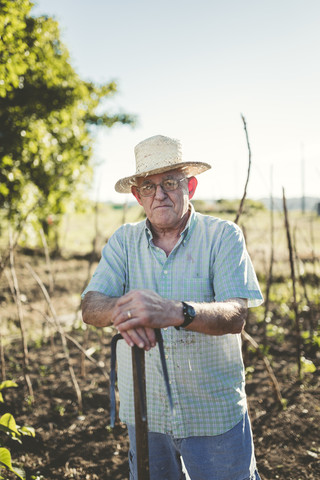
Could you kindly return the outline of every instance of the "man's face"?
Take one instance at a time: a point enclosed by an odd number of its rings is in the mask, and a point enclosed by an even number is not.
[[[144,209],[147,217],[153,226],[160,228],[173,228],[179,225],[183,216],[187,213],[188,209],[189,195],[188,180],[180,170],[173,170],[171,171],[153,175],[143,178],[137,178],[137,185],[138,189],[132,186],[132,192],[140,204]],[[158,184],[168,179],[178,180],[185,179],[179,182],[177,190],[165,192],[159,184],[154,194],[147,197],[140,195],[139,190],[142,186],[150,184]]]

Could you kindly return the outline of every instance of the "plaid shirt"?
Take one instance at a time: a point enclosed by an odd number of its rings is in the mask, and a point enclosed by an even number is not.
[[[133,224],[125,224],[115,232],[103,249],[101,260],[85,292],[97,291],[113,297],[118,297],[133,289],[152,289],[165,298],[186,301],[202,302],[223,301],[236,297],[248,299],[248,306],[256,306],[262,303],[262,297],[254,270],[246,249],[242,232],[234,223],[196,213],[191,205],[190,218],[175,247],[167,258],[163,250],[154,245],[148,220]],[[213,336],[170,327],[162,331],[175,412],[173,417],[169,407],[163,376],[158,348],[154,348],[145,354],[147,395],[148,426],[150,431],[172,434],[177,438],[185,438],[189,436],[208,436],[222,434],[230,429],[240,421],[246,410],[245,379],[241,350],[241,334]],[[134,413],[131,356],[131,348],[122,340],[118,345],[118,385],[120,397],[120,419],[129,424],[135,424]]]

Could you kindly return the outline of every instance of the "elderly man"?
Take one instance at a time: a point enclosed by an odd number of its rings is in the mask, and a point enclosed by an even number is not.
[[[248,306],[257,306],[263,301],[253,267],[247,252],[241,230],[234,223],[196,213],[190,201],[197,188],[196,175],[210,168],[209,164],[202,162],[183,162],[180,141],[159,135],[146,139],[135,147],[136,173],[118,181],[114,189],[121,193],[132,193],[146,213],[146,220],[135,224],[126,224],[119,228],[104,247],[101,260],[83,296],[83,321],[100,327],[113,324],[126,340],[118,345],[118,384],[120,396],[120,417],[127,424],[130,440],[130,479],[136,479],[136,460],[133,395],[130,346],[136,345],[146,350],[146,372],[149,442],[150,475],[152,480],[178,480],[185,478],[181,463],[182,457],[191,480],[251,480],[260,478],[256,469],[252,435],[246,404],[244,369],[241,352],[241,332],[244,325]],[[166,394],[158,351],[152,348],[156,345],[155,328],[162,331],[174,405],[176,414],[172,416]]]

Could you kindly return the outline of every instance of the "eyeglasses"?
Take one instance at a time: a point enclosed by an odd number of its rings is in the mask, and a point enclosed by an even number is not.
[[[186,177],[183,178],[178,180],[174,179],[167,179],[158,184],[150,183],[144,185],[138,188],[137,186],[137,189],[139,192],[141,196],[146,197],[155,195],[157,187],[158,186],[160,185],[163,191],[167,193],[167,192],[171,192],[176,190],[178,188],[181,181],[185,180]]]

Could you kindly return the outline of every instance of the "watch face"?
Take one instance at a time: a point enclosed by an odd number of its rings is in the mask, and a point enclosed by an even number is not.
[[[195,316],[195,310],[191,305],[187,305],[187,312],[188,316],[193,317]]]
[[[192,306],[185,302],[182,302],[183,307],[183,311],[184,321],[179,327],[174,327],[178,330],[180,330],[180,328],[184,328],[188,326],[194,319],[196,315],[195,309]]]
[[[196,315],[195,310],[192,306],[186,303],[184,304],[186,308],[185,312],[185,316],[188,318],[192,318],[192,320],[195,316]]]

